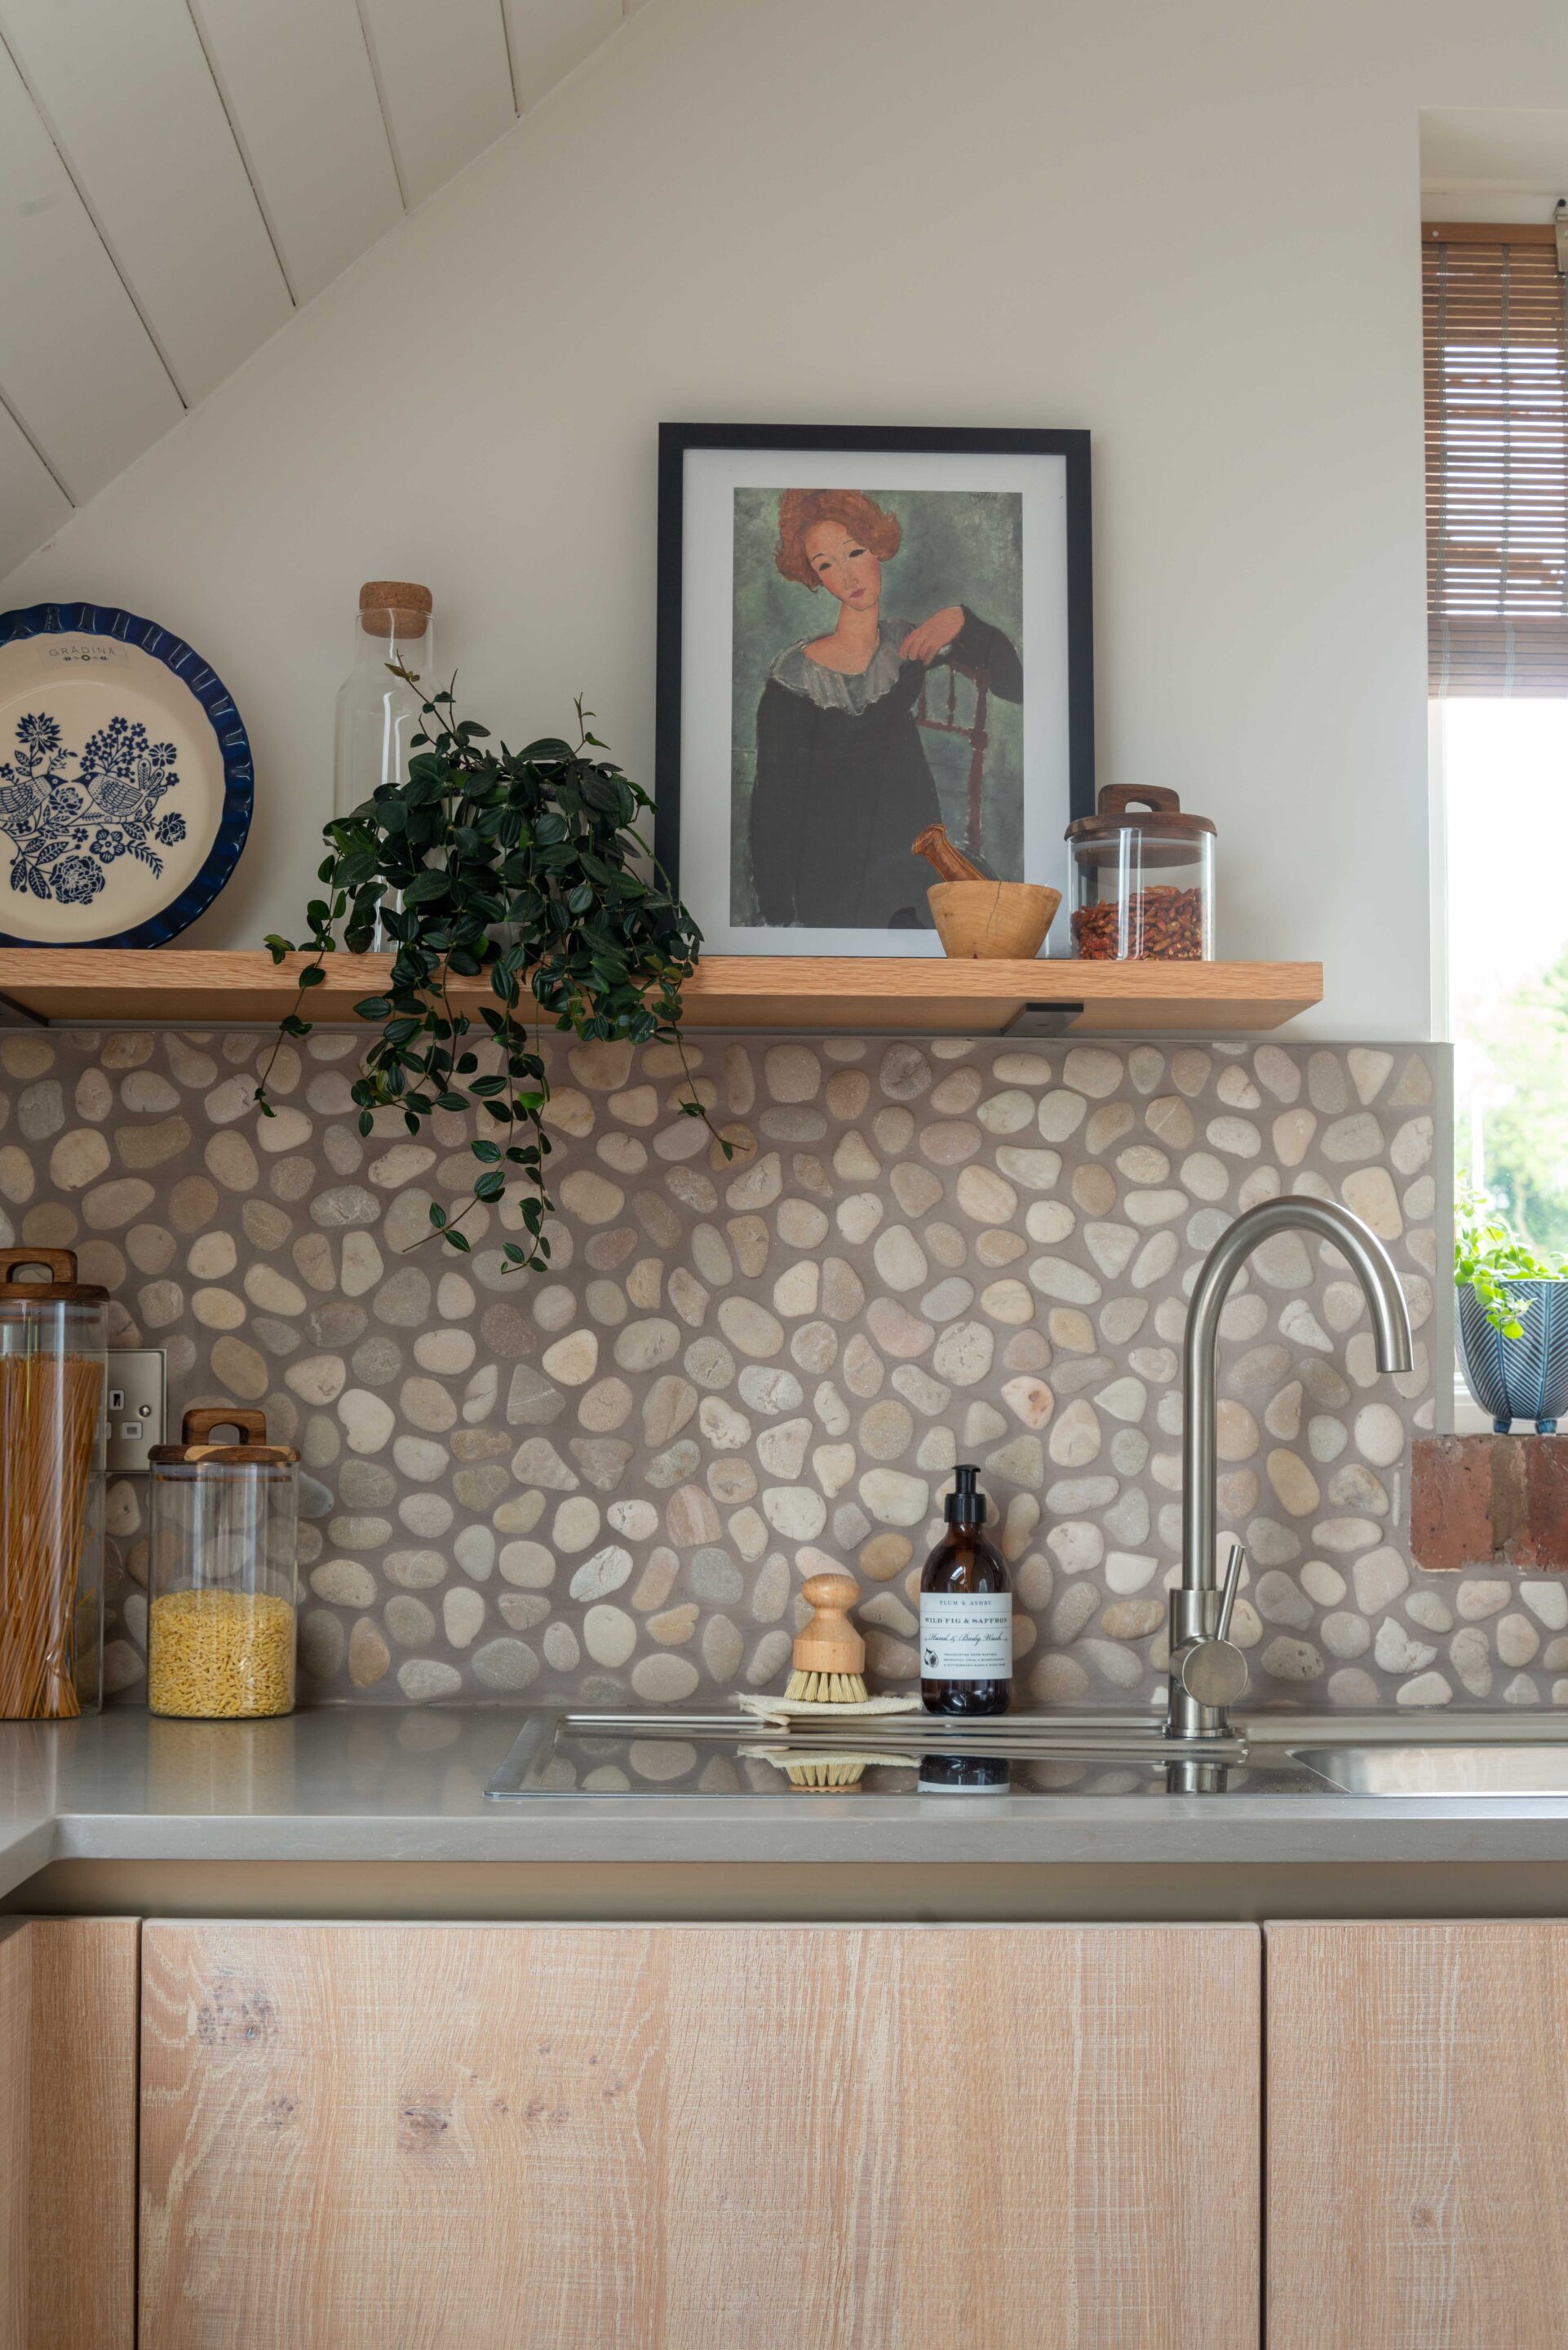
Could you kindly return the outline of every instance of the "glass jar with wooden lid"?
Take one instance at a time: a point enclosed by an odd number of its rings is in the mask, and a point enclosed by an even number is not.
[[[97,1709],[101,1700],[106,1288],[79,1281],[74,1252],[25,1245],[0,1249],[0,1719],[62,1719]]]
[[[1209,960],[1214,958],[1213,866],[1215,827],[1207,817],[1183,813],[1176,791],[1158,786],[1140,788],[1116,785],[1100,790],[1096,815],[1075,819],[1065,831],[1073,868],[1072,940],[1075,956],[1085,960],[1143,959]]]
[[[154,1447],[150,1454],[149,1705],[152,1713],[198,1719],[263,1717],[288,1713],[295,1700],[298,1453],[289,1445],[269,1442],[263,1411],[221,1404],[195,1409],[184,1414],[181,1442]],[[226,1429],[238,1441],[213,1441]]]

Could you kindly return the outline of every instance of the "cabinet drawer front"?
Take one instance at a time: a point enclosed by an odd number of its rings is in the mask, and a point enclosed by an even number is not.
[[[0,1919],[0,2350],[130,2350],[134,2339],[139,1925],[134,1918]]]
[[[1561,2350],[1568,2334],[1568,2114],[1563,2051],[1568,2044],[1568,1923],[1289,1924],[1267,1928],[1268,2331],[1269,2350]]]
[[[142,2338],[159,2350],[768,2350],[785,2341],[805,2350],[1186,2350],[1255,2344],[1260,1939],[1251,1928],[545,1928],[150,1923],[144,1935]]]

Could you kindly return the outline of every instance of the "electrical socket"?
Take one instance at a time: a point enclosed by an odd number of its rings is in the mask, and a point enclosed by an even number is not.
[[[109,1475],[146,1472],[151,1447],[166,1441],[166,1353],[161,1347],[109,1349],[107,1371],[107,1469]]]

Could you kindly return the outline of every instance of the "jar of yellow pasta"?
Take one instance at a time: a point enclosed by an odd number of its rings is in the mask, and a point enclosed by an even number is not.
[[[295,1700],[298,1452],[289,1446],[267,1442],[265,1413],[222,1404],[186,1412],[180,1443],[155,1447],[150,1455],[149,1705],[155,1714],[196,1719],[256,1718],[288,1713]],[[213,1442],[214,1432],[234,1430],[238,1442]]]

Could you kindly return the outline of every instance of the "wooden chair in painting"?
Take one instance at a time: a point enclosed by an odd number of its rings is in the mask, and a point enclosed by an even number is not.
[[[968,741],[970,751],[966,783],[967,848],[972,858],[982,854],[982,786],[984,760],[988,743],[987,717],[990,689],[990,671],[973,668],[950,660],[945,665],[946,683],[945,715],[933,715],[927,704],[933,680],[929,670],[922,678],[915,715],[918,727]],[[973,690],[972,715],[968,723],[960,723],[958,681],[961,676]]]

